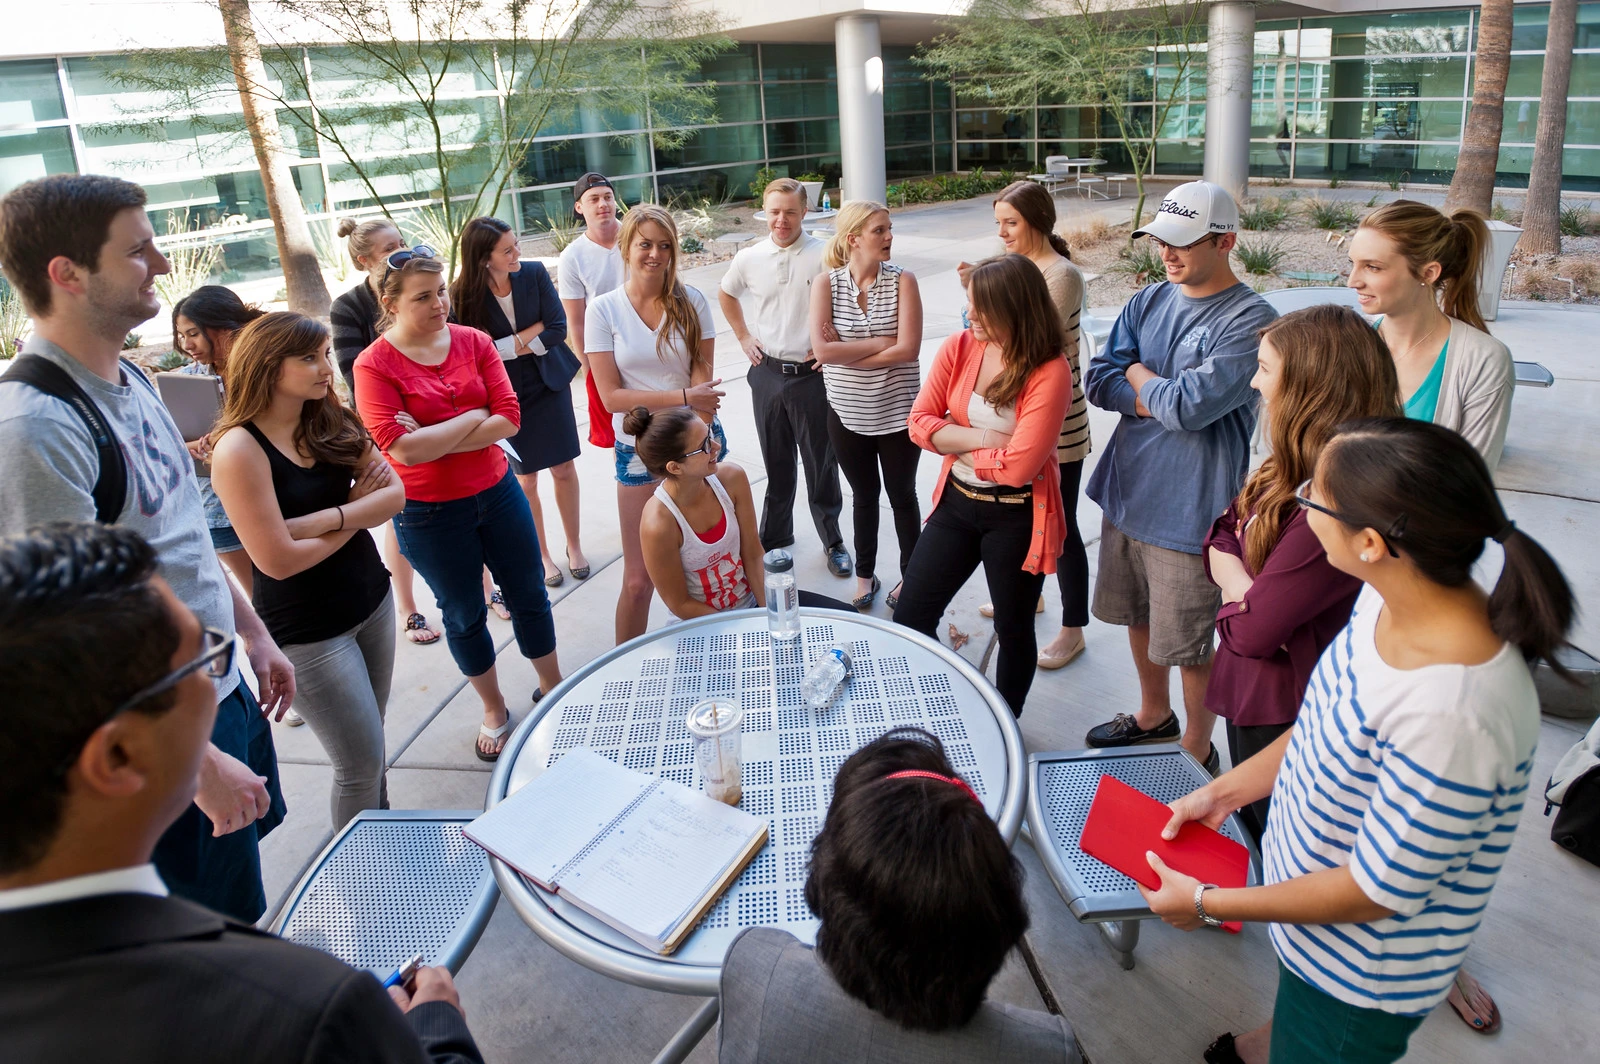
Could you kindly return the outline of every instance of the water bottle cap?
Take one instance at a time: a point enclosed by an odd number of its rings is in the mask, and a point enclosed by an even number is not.
[[[793,557],[787,550],[775,549],[766,553],[764,557],[764,568],[770,572],[787,572],[793,569]]]

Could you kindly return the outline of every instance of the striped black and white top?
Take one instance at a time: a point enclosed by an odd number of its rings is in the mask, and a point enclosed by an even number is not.
[[[1084,282],[1082,274],[1074,264],[1065,258],[1061,258],[1042,270],[1051,299],[1062,321],[1065,346],[1063,353],[1071,367],[1072,383],[1072,399],[1058,439],[1057,450],[1058,463],[1065,464],[1083,460],[1091,451],[1090,430],[1080,362],[1080,322],[1084,299]]]
[[[919,390],[920,372],[916,361],[898,365],[865,369],[832,365],[822,366],[828,402],[844,427],[861,435],[878,436],[907,431],[907,420]],[[866,290],[866,311],[861,310],[860,293],[847,264],[829,271],[833,327],[842,341],[897,335],[901,267],[881,262],[876,280]]]
[[[1483,664],[1394,668],[1379,655],[1374,635],[1383,599],[1369,586],[1360,595],[1349,623],[1322,655],[1312,676],[1272,793],[1271,815],[1263,846],[1265,881],[1270,884],[1330,868],[1346,867],[1364,894],[1396,915],[1364,924],[1270,924],[1270,937],[1283,964],[1302,980],[1345,1003],[1401,1015],[1423,1015],[1445,998],[1482,915],[1519,823],[1540,726],[1537,696],[1523,655],[1509,643]]]

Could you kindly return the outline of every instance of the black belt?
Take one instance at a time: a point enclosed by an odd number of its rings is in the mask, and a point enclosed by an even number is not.
[[[769,355],[762,355],[762,364],[767,368],[786,376],[803,376],[818,372],[814,361],[797,362],[779,359]]]
[[[981,501],[1012,504],[1020,504],[1029,502],[1033,496],[1031,487],[1016,488],[1008,487],[1003,491],[997,488],[982,488],[967,484],[952,474],[948,478],[950,485],[959,493],[970,499]]]

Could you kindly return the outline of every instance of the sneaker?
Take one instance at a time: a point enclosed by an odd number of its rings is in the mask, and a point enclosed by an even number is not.
[[[1140,729],[1133,714],[1117,714],[1112,721],[1093,727],[1088,731],[1085,741],[1088,746],[1096,748],[1115,747],[1177,741],[1180,737],[1180,728],[1175,714],[1171,714],[1163,723],[1150,730]]]
[[[283,719],[283,723],[287,726],[292,727],[299,727],[305,723],[304,718],[297,712],[292,709],[288,711]]]

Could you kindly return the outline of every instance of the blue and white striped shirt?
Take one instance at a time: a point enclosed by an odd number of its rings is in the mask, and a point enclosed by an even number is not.
[[[1345,1003],[1401,1015],[1424,1015],[1446,996],[1506,857],[1524,802],[1539,726],[1537,697],[1528,668],[1518,650],[1507,643],[1491,660],[1475,666],[1437,665],[1402,671],[1382,661],[1373,639],[1383,600],[1368,586],[1358,600],[1349,623],[1323,654],[1310,680],[1272,796],[1271,814],[1263,848],[1266,882],[1273,883],[1329,868],[1347,866],[1365,895],[1397,915],[1366,924],[1270,925],[1271,938],[1283,965],[1306,982]]]

